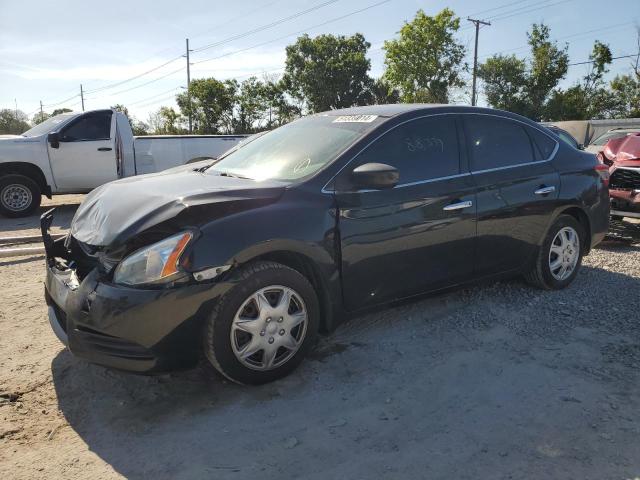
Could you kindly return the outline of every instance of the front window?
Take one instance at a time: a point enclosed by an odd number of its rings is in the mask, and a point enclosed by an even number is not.
[[[66,113],[57,115],[46,120],[35,126],[29,130],[23,133],[22,136],[27,137],[34,137],[42,135],[51,131],[55,130],[60,123],[66,122],[69,118],[78,115],[73,113]]]
[[[291,182],[310,176],[329,164],[335,157],[366,132],[378,125],[383,120],[374,115],[346,116],[315,115],[300,119],[272,131],[241,146],[208,169],[206,173],[214,175],[230,175],[259,180],[271,179],[280,181]]]

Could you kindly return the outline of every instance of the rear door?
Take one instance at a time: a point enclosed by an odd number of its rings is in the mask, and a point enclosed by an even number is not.
[[[524,266],[536,251],[536,246],[546,230],[557,203],[560,184],[559,175],[549,161],[557,150],[557,140],[545,133],[526,124],[508,118],[484,114],[463,114],[467,148],[472,176],[477,186],[477,249],[476,272],[479,276],[512,270]]]
[[[86,191],[118,178],[115,142],[115,124],[116,120],[111,111],[98,111],[88,113],[77,118],[64,127],[59,133],[59,148],[53,148],[48,144],[48,153],[56,184],[60,190],[73,191]]]
[[[351,310],[453,284],[468,279],[473,272],[475,227],[475,200],[474,185],[466,169],[465,157],[459,146],[459,125],[454,115],[438,115],[411,120],[392,129],[371,143],[343,171],[336,181],[336,196],[339,213],[339,225],[342,259],[343,295],[346,307]],[[396,167],[400,174],[400,182],[395,188],[383,190],[360,190],[350,183],[350,174],[356,167],[366,163],[384,163]]]

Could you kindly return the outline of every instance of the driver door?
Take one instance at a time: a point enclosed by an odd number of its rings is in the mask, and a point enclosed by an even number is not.
[[[460,148],[458,120],[452,115],[438,115],[409,121],[394,128],[376,140],[355,158],[337,181],[335,195],[337,200],[342,258],[343,297],[348,310],[354,310],[467,281],[473,273],[474,265],[476,225],[475,184],[466,170],[466,158]],[[381,163],[396,167],[400,176],[399,183],[393,188],[378,190],[356,188],[350,181],[351,172],[357,167],[367,163]]]
[[[53,148],[49,143],[48,148],[49,158],[56,184],[59,190],[73,192],[87,191],[118,178],[117,171],[115,140],[115,124],[116,118],[111,111],[99,111],[88,113],[79,117],[61,129],[59,133],[59,148]]]

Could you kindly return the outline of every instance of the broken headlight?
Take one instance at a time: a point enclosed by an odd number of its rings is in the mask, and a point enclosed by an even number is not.
[[[151,245],[137,250],[119,263],[115,270],[113,278],[114,283],[129,285],[136,285],[162,283],[178,279],[185,275],[179,264],[181,255],[193,237],[192,232],[183,232]]]

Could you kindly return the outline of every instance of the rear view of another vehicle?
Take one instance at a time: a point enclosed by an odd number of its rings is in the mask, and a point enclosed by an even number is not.
[[[626,218],[640,219],[640,133],[609,140],[606,144],[602,152],[598,154],[599,160],[609,166],[610,176],[610,195],[612,220],[620,220]]]

